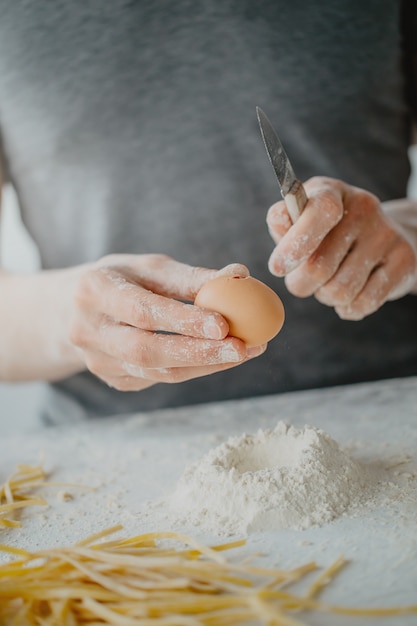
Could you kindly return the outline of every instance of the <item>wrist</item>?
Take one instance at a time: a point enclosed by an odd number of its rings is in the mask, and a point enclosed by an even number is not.
[[[43,271],[31,274],[16,274],[8,272],[0,272],[2,298],[0,302],[0,325],[8,330],[8,334],[3,336],[0,360],[0,380],[12,382],[42,380],[56,380],[82,371],[85,367],[81,354],[69,341],[69,331],[74,305],[74,295],[79,275],[85,270],[81,267],[54,271]]]

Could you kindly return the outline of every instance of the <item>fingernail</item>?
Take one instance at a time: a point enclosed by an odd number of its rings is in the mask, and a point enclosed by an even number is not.
[[[213,339],[218,340],[223,338],[224,334],[222,330],[213,318],[210,318],[204,322],[203,327],[203,332],[205,337],[209,339]]]
[[[281,257],[274,257],[276,256],[269,258],[268,268],[271,273],[276,276],[284,276],[285,274],[285,270],[283,270],[282,266]]]
[[[283,256],[281,255],[277,255],[270,258],[269,265],[269,269],[274,275],[279,276],[284,276],[292,271],[298,267],[306,258],[293,259],[290,255]]]
[[[234,362],[239,362],[243,360],[242,355],[232,347],[227,345],[222,347],[220,354],[221,362],[227,363]]]
[[[247,349],[247,355],[249,358],[253,358],[259,356],[263,353],[264,353],[267,347],[267,344],[263,344],[259,346],[249,347]]]

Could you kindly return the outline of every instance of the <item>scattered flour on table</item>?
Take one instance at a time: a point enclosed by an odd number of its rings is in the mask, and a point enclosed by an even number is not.
[[[307,425],[299,430],[280,421],[274,430],[260,430],[256,433],[233,437],[209,452],[200,460],[187,468],[166,504],[178,517],[178,521],[187,525],[195,525],[208,532],[220,535],[240,534],[277,529],[304,529],[329,522],[364,500],[368,491],[369,478],[365,469],[345,453],[331,437],[321,430]]]

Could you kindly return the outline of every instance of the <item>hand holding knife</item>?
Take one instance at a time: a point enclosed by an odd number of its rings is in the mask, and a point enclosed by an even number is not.
[[[275,220],[286,211],[280,202],[270,208],[267,219],[271,234],[276,244],[269,260],[268,267],[273,275],[285,277],[287,289],[294,295],[300,297],[314,296],[321,303],[334,308],[340,318],[348,320],[360,320],[376,311],[388,300],[394,300],[408,293],[417,291],[417,250],[411,239],[390,220],[377,197],[368,191],[348,184],[340,180],[326,177],[318,177],[309,180],[310,200],[310,215],[293,229]],[[257,107],[257,114],[263,140],[270,160],[278,180],[287,211],[294,225],[306,206],[307,198],[303,185],[297,178],[277,134],[263,111]],[[320,210],[324,205],[326,210]]]
[[[278,136],[275,130],[265,114],[259,107],[256,108],[257,115],[264,144],[269,158],[278,180],[282,196],[284,199],[292,222],[295,223],[300,216],[306,205],[308,200],[303,184],[297,179],[291,164]]]

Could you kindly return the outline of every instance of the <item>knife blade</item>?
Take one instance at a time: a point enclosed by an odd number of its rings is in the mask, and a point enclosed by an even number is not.
[[[275,130],[270,121],[260,107],[256,107],[257,116],[264,144],[270,161],[277,177],[282,196],[285,201],[292,222],[295,223],[303,211],[308,200],[303,184],[296,176],[289,159]]]

